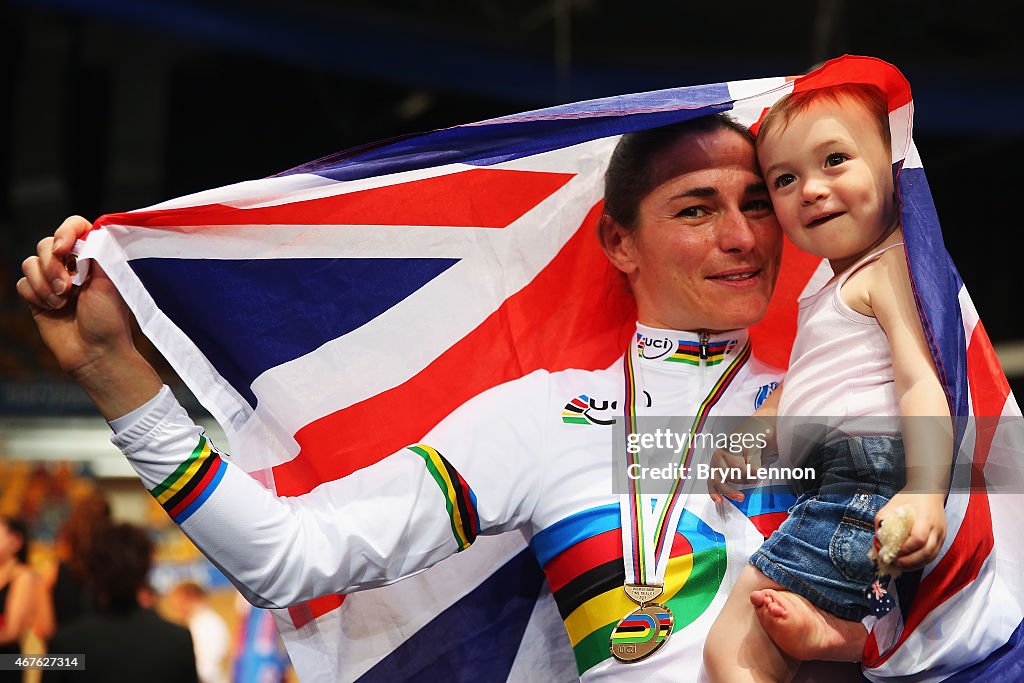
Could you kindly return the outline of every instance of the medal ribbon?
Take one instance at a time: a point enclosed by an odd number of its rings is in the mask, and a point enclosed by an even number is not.
[[[686,495],[694,479],[687,476],[686,492],[682,490],[684,478],[681,473],[688,472],[692,464],[696,448],[694,439],[690,437],[680,460],[680,476],[675,479],[668,495],[642,495],[639,479],[627,478],[628,493],[620,497],[620,511],[622,519],[622,535],[626,584],[663,585],[669,556],[670,531],[677,527]],[[730,385],[751,356],[749,338],[701,403],[690,429],[690,435],[699,434],[706,424],[712,409],[726,393]],[[642,394],[636,377],[634,341],[624,355],[625,395],[624,407],[627,472],[630,465],[639,464],[639,453],[630,453],[628,447],[631,434],[637,433],[637,396]]]

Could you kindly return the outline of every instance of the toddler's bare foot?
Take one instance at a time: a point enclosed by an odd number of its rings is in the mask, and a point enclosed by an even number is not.
[[[752,591],[749,596],[758,619],[765,630],[780,649],[798,660],[861,661],[866,638],[866,631],[860,622],[844,620],[817,608],[803,597],[791,592],[768,589]]]

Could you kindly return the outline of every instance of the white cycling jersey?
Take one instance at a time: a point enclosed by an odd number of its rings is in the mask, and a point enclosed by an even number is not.
[[[622,590],[624,576],[619,499],[613,491],[613,417],[622,414],[624,380],[621,360],[603,371],[539,371],[484,392],[461,406],[415,444],[353,474],[295,498],[278,498],[214,450],[166,388],[144,408],[115,423],[114,443],[123,450],[145,484],[187,534],[257,606],[284,607],[320,596],[382,586],[420,571],[469,546],[477,535],[521,530],[545,572],[567,630],[583,680],[697,680],[704,637],[749,556],[781,521],[794,498],[785,487],[761,485],[742,503],[717,507],[699,486],[686,499],[674,539],[661,599],[675,613],[675,631],[663,649],[644,661],[625,665],[610,658],[609,639],[613,625],[635,607]],[[643,398],[642,412],[651,415],[696,415],[709,395],[715,395],[713,415],[749,416],[777,385],[781,373],[751,358],[734,370],[735,378],[723,391],[718,381],[749,340],[745,330],[719,334],[700,340],[696,334],[638,327],[636,371]]]

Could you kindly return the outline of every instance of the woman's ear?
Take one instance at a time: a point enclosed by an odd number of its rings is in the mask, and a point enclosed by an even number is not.
[[[608,214],[603,212],[598,222],[597,231],[600,244],[609,261],[619,270],[627,275],[636,271],[635,243],[638,231],[625,228]]]

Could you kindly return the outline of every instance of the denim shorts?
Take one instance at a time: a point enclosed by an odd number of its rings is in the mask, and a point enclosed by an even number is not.
[[[819,448],[811,457],[809,464],[817,469],[817,479],[799,495],[787,518],[750,559],[751,563],[766,576],[785,588],[806,598],[816,606],[843,619],[858,621],[869,614],[866,590],[876,577],[873,565],[868,556],[875,534],[874,520],[877,512],[904,486],[906,473],[903,443],[899,437],[865,436],[834,442]]]

